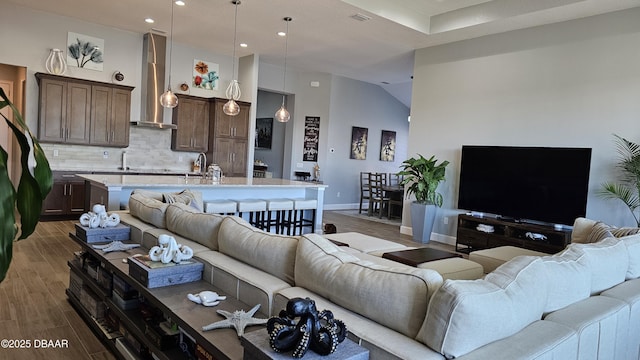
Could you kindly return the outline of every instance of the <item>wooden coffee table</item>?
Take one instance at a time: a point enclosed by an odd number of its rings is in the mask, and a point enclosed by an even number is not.
[[[415,267],[416,267],[420,264],[431,261],[440,260],[450,258],[463,257],[459,254],[426,247],[422,248],[389,252],[384,253],[381,257]]]

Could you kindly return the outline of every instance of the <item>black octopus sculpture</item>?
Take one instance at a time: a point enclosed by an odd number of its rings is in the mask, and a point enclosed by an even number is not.
[[[293,350],[293,358],[302,358],[309,348],[320,355],[328,355],[334,352],[338,344],[345,340],[347,329],[342,320],[334,319],[332,311],[325,310],[318,312],[314,301],[308,298],[294,298],[289,300],[285,310],[281,310],[278,317],[273,317],[268,320],[267,327],[271,347],[277,352],[285,352]],[[300,317],[296,324],[295,318]]]

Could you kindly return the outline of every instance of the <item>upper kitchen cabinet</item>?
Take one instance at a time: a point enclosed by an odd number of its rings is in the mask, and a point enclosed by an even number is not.
[[[173,118],[172,122],[178,127],[172,130],[172,138],[171,147],[173,151],[207,152],[209,133],[209,99],[200,98],[183,95],[178,95],[178,106],[173,109]]]
[[[43,142],[123,147],[128,146],[129,138],[129,123],[132,87],[91,81],[41,73],[35,73],[39,83],[39,107],[38,140]]]
[[[130,117],[131,95],[131,90],[94,85],[92,88],[91,113],[91,122],[90,145],[96,145],[122,147],[127,147],[129,143]]]
[[[240,109],[240,113],[235,116],[226,115],[223,111],[223,106],[229,100],[225,99],[215,99],[215,110],[214,133],[216,137],[222,137],[242,139],[246,140],[248,136],[250,104],[246,103],[238,102]]]

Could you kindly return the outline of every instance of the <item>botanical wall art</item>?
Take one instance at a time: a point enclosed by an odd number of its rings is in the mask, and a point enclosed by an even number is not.
[[[196,59],[194,59],[193,74],[193,87],[202,89],[211,90],[218,90],[219,69],[219,65],[214,63]]]
[[[319,135],[320,119],[319,117],[306,116],[305,120],[303,157],[303,161],[317,162],[318,158]]]
[[[351,146],[351,150],[350,159],[362,160],[366,160],[367,141],[368,135],[368,128],[352,127]]]
[[[103,71],[104,40],[102,39],[72,32],[68,32],[67,47],[67,65],[82,68],[100,71]]]
[[[394,161],[396,145],[396,132],[394,131],[382,130],[381,142],[380,153],[380,161],[387,161],[392,162]]]
[[[255,143],[256,148],[271,149],[272,145],[273,118],[257,118],[256,121],[256,145]]]

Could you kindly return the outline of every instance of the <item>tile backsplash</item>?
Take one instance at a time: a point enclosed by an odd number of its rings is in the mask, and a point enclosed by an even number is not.
[[[132,170],[168,170],[178,172],[190,172],[192,163],[199,153],[181,152],[175,152],[171,150],[171,130],[147,128],[132,126],[130,132],[130,140],[129,147],[123,148],[75,145],[40,143],[53,170],[117,171],[121,169],[122,163],[122,155],[126,150],[127,166]]]

